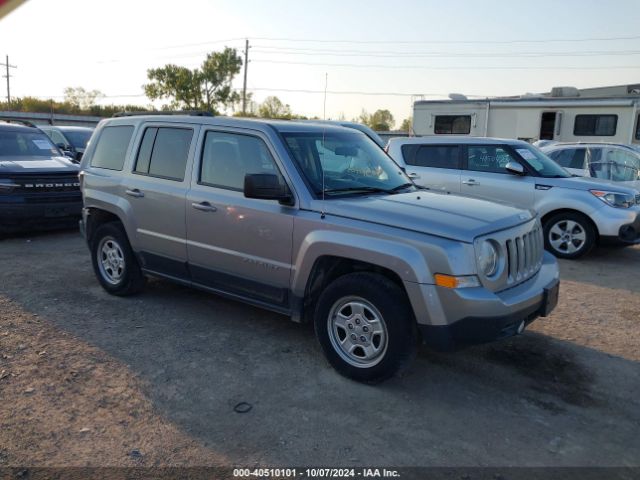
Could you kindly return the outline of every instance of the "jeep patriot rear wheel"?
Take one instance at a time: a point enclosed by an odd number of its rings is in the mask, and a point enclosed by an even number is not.
[[[398,285],[382,275],[371,273],[352,273],[340,277],[327,286],[320,296],[315,310],[314,323],[317,337],[329,362],[341,374],[355,380],[370,383],[376,383],[390,377],[406,368],[414,357],[417,349],[417,329],[412,311],[405,293]]]

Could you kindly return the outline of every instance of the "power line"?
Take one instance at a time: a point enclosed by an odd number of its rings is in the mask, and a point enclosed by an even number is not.
[[[265,50],[265,46],[256,46],[254,52],[270,55],[288,55],[331,56],[366,57],[417,58],[421,58],[425,57],[434,58],[463,57],[541,57],[598,56],[621,55],[636,55],[640,54],[640,50],[608,51],[585,51],[555,52],[489,52],[485,53],[481,52],[378,52],[336,50],[290,49]]]
[[[179,48],[184,48],[196,46],[210,45],[222,43],[227,43],[247,40],[244,38],[230,38],[232,39],[216,40],[196,43],[177,45],[171,45],[159,47],[152,48],[151,50],[165,50]]]
[[[342,39],[338,40],[320,39],[298,38],[257,37],[251,39],[253,40],[277,41],[286,42],[332,43],[336,44],[340,43],[365,44],[469,44],[506,44],[529,43],[568,43],[579,42],[602,41],[612,41],[635,40],[640,39],[640,36],[622,36],[618,37],[599,37],[585,38],[563,39],[525,39],[503,40],[356,40]]]
[[[593,66],[581,67],[583,66],[434,66],[412,65],[380,65],[368,64],[332,63],[301,62],[257,59],[252,61],[259,63],[287,64],[292,65],[299,65],[359,68],[403,69],[445,70],[596,70],[619,69],[640,69],[640,65],[603,66],[599,67]]]

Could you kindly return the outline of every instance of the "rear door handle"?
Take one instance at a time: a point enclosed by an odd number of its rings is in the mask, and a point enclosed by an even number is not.
[[[206,201],[202,201],[204,202],[194,202],[192,203],[192,207],[198,210],[208,212],[216,212],[217,208]]]
[[[144,197],[144,193],[139,190],[140,189],[135,188],[133,189],[126,189],[125,192],[128,195],[138,198]]]
[[[473,179],[467,179],[469,180],[464,180],[462,183],[466,185],[473,186],[479,185],[481,184]]]

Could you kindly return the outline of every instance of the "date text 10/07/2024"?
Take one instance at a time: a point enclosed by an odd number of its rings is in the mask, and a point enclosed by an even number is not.
[[[381,468],[277,468],[237,468],[232,471],[235,478],[336,478],[399,478],[401,474],[396,470]]]

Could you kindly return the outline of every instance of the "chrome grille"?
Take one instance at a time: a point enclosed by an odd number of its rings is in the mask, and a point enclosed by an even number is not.
[[[541,265],[544,246],[542,232],[539,224],[536,223],[534,229],[522,235],[507,239],[504,244],[506,252],[506,257],[507,285],[510,286],[521,282],[533,276],[539,269]]]
[[[484,241],[490,241],[496,246],[499,252],[499,262],[497,272],[490,276],[483,275],[479,268],[478,272],[483,286],[494,292],[499,292],[513,287],[527,280],[536,275],[542,266],[544,251],[544,245],[542,228],[539,219],[531,219],[530,221],[512,228],[493,233],[489,235],[477,238],[474,242],[476,253],[480,249]]]
[[[635,196],[635,200],[636,204],[640,205],[640,194],[638,194]]]

